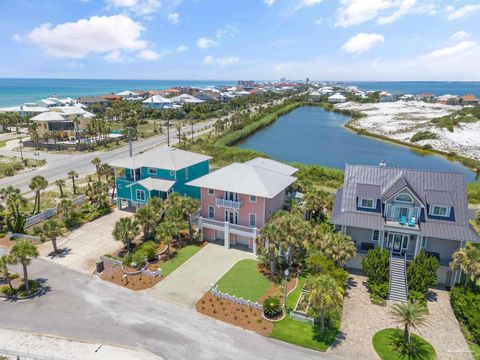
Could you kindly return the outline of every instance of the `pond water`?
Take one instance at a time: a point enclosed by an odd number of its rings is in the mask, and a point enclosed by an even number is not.
[[[468,181],[475,181],[475,175],[472,171],[458,162],[452,162],[439,155],[433,154],[422,154],[407,147],[365,136],[361,136],[343,126],[349,121],[349,117],[338,113],[326,111],[322,107],[306,106],[297,109],[283,116],[271,125],[257,132],[237,145],[242,148],[253,149],[267,154],[274,159],[310,164],[314,164],[343,169],[346,163],[355,164],[378,165],[382,160],[386,162],[387,166],[449,172],[458,172],[466,175]]]

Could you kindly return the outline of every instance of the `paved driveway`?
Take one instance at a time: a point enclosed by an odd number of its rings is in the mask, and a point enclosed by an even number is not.
[[[153,288],[145,290],[146,293],[156,298],[167,301],[186,307],[193,309],[195,304],[208,290],[211,284],[216,283],[234,264],[243,259],[254,259],[251,253],[235,249],[227,249],[220,245],[212,244],[208,244]]]
[[[111,233],[117,220],[122,217],[134,215],[131,213],[115,209],[113,212],[68,233],[65,237],[57,239],[58,247],[66,249],[63,253],[55,257],[48,256],[52,251],[52,247],[51,242],[43,243],[39,248],[41,258],[66,266],[74,270],[90,274],[93,272],[96,263],[99,259],[99,256],[119,250],[123,245],[122,243],[113,239]]]
[[[392,318],[389,312],[390,302],[385,306],[374,305],[370,303],[368,291],[365,284],[367,277],[356,275],[351,275],[350,286],[345,299],[342,320],[342,327],[339,340],[328,353],[346,359],[377,359],[378,357],[372,345],[372,338],[375,333],[384,328],[400,326]],[[436,350],[438,360],[455,360],[472,359],[468,346],[462,334],[457,321],[450,307],[448,292],[440,290],[435,290],[437,295],[436,300],[428,303],[428,325],[420,331],[420,335],[430,342]]]

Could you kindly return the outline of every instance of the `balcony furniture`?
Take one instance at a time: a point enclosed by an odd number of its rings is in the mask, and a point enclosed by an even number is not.
[[[402,225],[406,225],[407,223],[407,217],[405,216],[401,216],[399,220],[399,224]]]
[[[411,227],[415,227],[416,223],[416,218],[414,217],[412,217],[408,223],[408,226]]]

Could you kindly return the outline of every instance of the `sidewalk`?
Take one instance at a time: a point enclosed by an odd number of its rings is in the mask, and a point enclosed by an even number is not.
[[[91,360],[89,359],[102,360],[120,359],[131,360],[159,360],[163,359],[150,353],[138,350],[108,345],[80,342],[68,339],[27,333],[16,331],[0,329],[0,355],[9,355],[8,359],[16,359],[17,354],[22,360],[31,359],[74,360]]]

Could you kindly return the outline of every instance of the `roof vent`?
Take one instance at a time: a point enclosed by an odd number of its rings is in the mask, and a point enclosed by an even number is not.
[[[381,160],[379,164],[379,167],[386,167],[386,162],[383,160]]]

